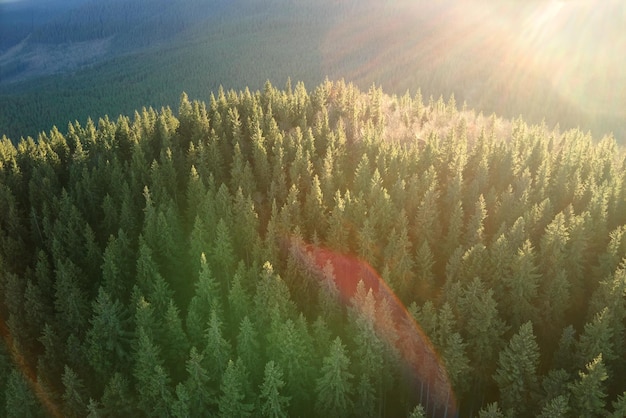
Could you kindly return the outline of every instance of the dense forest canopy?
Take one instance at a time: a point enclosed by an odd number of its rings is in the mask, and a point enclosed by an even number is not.
[[[450,98],[388,95],[375,86],[364,92],[350,83],[326,81],[308,92],[302,83],[280,90],[267,83],[261,91],[216,91],[207,103],[180,96],[178,110],[142,108],[132,115],[75,122],[14,144],[6,135],[0,143],[0,330],[0,410],[7,416],[329,416],[449,416],[404,370],[397,326],[375,326],[390,317],[390,307],[361,284],[346,302],[329,286],[318,286],[291,243],[360,259],[381,277],[432,342],[451,383],[459,416],[623,417],[626,412],[626,296],[626,154],[610,136],[597,140],[578,130],[563,130],[480,114]],[[325,268],[326,284],[337,283],[332,268]]]
[[[221,84],[228,89],[261,89],[266,79],[282,84],[289,77],[317,86],[325,79],[347,79],[364,90],[374,83],[399,96],[420,85],[425,96],[454,95],[474,108],[512,118],[522,115],[530,123],[540,123],[544,118],[549,126],[590,130],[597,138],[612,132],[619,143],[626,144],[626,94],[622,55],[626,47],[626,33],[623,29],[626,5],[622,0],[588,1],[454,0],[432,1],[396,0],[270,0],[114,0],[103,2],[98,0],[46,1],[22,0],[0,4],[0,132],[17,141],[66,122],[122,114],[132,117],[134,110],[144,106],[176,108],[181,90],[206,102]]]

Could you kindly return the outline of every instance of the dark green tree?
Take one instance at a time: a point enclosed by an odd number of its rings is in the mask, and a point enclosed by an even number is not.
[[[281,392],[285,384],[282,371],[274,362],[270,360],[265,367],[263,382],[260,386],[260,393],[259,397],[261,414],[265,417],[274,418],[286,418],[288,410],[290,398],[281,394]]]
[[[229,359],[226,369],[222,378],[220,388],[222,393],[219,399],[219,414],[223,417],[246,417],[251,416],[254,410],[254,404],[247,402],[246,391],[247,373],[245,367],[239,359],[235,362]]]
[[[511,415],[524,416],[532,411],[534,402],[533,396],[538,390],[537,370],[539,365],[539,347],[536,342],[531,323],[526,321],[519,329],[499,355],[498,366],[494,378],[498,385],[500,392],[500,398],[504,411]]]
[[[571,396],[571,400],[572,410],[581,416],[590,417],[605,416],[607,412],[605,409],[605,399],[607,395],[603,382],[608,378],[601,353],[586,365],[586,372],[579,372],[579,379],[569,385]]]
[[[212,310],[208,321],[204,339],[205,340],[204,349],[202,353],[204,360],[203,366],[207,371],[213,381],[219,381],[227,366],[232,352],[231,344],[225,339],[222,333],[222,323],[216,311]]]
[[[64,390],[62,398],[64,403],[64,415],[70,417],[80,417],[85,416],[87,409],[86,398],[87,394],[86,389],[82,381],[74,371],[66,365],[65,368],[62,379]]]
[[[221,293],[219,285],[212,273],[204,253],[200,255],[200,270],[198,274],[198,280],[195,284],[195,292],[189,303],[187,311],[186,325],[188,330],[190,340],[192,344],[199,347],[203,339],[206,324],[213,310],[220,316],[222,311],[221,297]]]
[[[138,412],[134,407],[136,401],[131,393],[131,389],[128,379],[120,372],[115,372],[107,382],[101,399],[102,409],[102,415],[106,417],[125,416],[131,416],[137,414]]]
[[[259,379],[262,372],[261,367],[262,363],[260,345],[258,338],[258,333],[254,324],[247,315],[245,316],[241,322],[237,336],[237,350],[238,358],[242,360],[243,364],[250,373],[251,380],[256,381]]]
[[[149,336],[143,329],[139,329],[137,346],[134,354],[135,364],[133,368],[133,375],[135,379],[135,389],[138,395],[137,406],[146,414],[150,416],[166,416],[173,399],[170,387],[169,388],[170,379],[166,371],[163,366],[163,361],[160,355],[160,351]]]
[[[128,313],[117,300],[112,300],[106,291],[101,286],[97,297],[92,303],[93,314],[90,320],[90,327],[86,335],[86,342],[87,358],[91,366],[96,372],[100,380],[110,375],[113,370],[124,370],[129,363],[130,341],[132,335],[129,329]]]
[[[197,416],[201,415],[210,409],[215,403],[216,391],[217,385],[212,385],[211,377],[203,366],[203,356],[197,351],[195,347],[192,347],[189,354],[186,364],[186,369],[188,376],[184,384],[185,385],[186,407],[190,416]]]
[[[353,390],[352,383],[353,375],[349,372],[350,360],[344,346],[339,336],[331,344],[330,352],[324,359],[320,377],[316,380],[316,393],[317,395],[316,408],[321,414],[331,414],[339,417],[348,416],[353,407],[352,394]]]
[[[27,418],[41,417],[45,416],[44,412],[30,387],[21,372],[14,368],[8,376],[4,396],[5,398],[4,413],[6,417],[16,418],[29,417]]]

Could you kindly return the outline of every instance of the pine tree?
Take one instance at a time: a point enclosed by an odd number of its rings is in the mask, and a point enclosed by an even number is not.
[[[187,354],[189,350],[189,342],[186,334],[183,328],[178,309],[171,299],[163,319],[161,338],[159,342],[163,352],[163,356],[165,364],[175,380],[181,380],[184,371],[183,365]]]
[[[219,412],[221,417],[246,417],[251,416],[254,410],[253,404],[246,402],[245,383],[247,379],[247,375],[244,364],[238,359],[236,362],[229,360],[221,382],[220,388],[222,393],[219,399]]]
[[[474,364],[480,364],[481,368],[475,376],[479,380],[485,381],[493,372],[496,356],[503,344],[502,337],[507,328],[499,316],[496,303],[493,298],[493,290],[486,290],[484,285],[480,279],[476,278],[464,290],[462,298],[459,302],[460,313],[459,318],[462,322],[459,326],[465,333],[471,359]]]
[[[448,377],[451,383],[455,393],[459,396],[468,392],[470,388],[469,382],[472,370],[472,366],[466,352],[467,343],[465,343],[459,333],[456,332],[448,336],[448,337],[443,349],[442,354],[446,367]]]
[[[175,391],[176,397],[171,407],[171,415],[176,418],[185,418],[190,417],[190,396],[185,386],[181,383],[176,385]]]
[[[80,270],[71,260],[59,260],[56,269],[55,294],[55,309],[57,313],[59,324],[61,324],[63,333],[67,333],[76,332],[80,333],[84,331],[87,321],[89,309],[88,298],[86,293],[80,284],[80,278],[84,275]]]
[[[389,267],[391,271],[390,281],[392,286],[396,289],[401,297],[408,297],[413,294],[413,289],[414,261],[412,255],[412,244],[409,239],[408,234],[408,223],[405,213],[401,212],[397,226],[391,230],[389,241],[384,251],[385,261],[385,265]]]
[[[215,310],[212,310],[210,316],[205,333],[205,344],[202,353],[204,360],[203,365],[213,380],[220,380],[223,373],[227,366],[229,358],[231,357],[231,344],[223,337],[222,330],[222,323]]]
[[[100,378],[110,375],[112,370],[123,370],[129,361],[130,339],[131,334],[128,328],[128,320],[127,313],[117,300],[113,301],[105,290],[100,286],[97,298],[92,304],[93,315],[90,320],[91,328],[87,331],[86,340],[87,356],[89,363]]]
[[[252,310],[251,305],[251,298],[244,287],[242,282],[244,279],[246,273],[244,263],[240,262],[239,266],[233,277],[228,295],[228,301],[230,316],[230,324],[240,324],[244,317]]]
[[[19,370],[13,369],[8,376],[6,384],[4,412],[6,417],[16,418],[27,417],[43,417],[44,414],[34,394],[30,389],[24,377]]]
[[[613,344],[613,334],[611,312],[606,306],[603,310],[597,313],[592,321],[586,324],[582,333],[579,339],[576,351],[578,359],[579,365],[582,365],[601,354],[604,362],[611,362],[616,356]]]
[[[249,195],[245,198],[241,188],[236,191],[233,207],[233,214],[237,221],[233,226],[233,245],[237,256],[248,263],[251,263],[254,258],[260,250],[261,244],[261,239],[259,236],[260,221],[254,203]]]
[[[366,316],[374,315],[375,309],[373,296],[371,290],[367,295],[365,301],[367,305],[361,305],[364,311],[370,312],[361,317],[357,317],[351,322],[354,326],[353,339],[356,348],[355,355],[355,364],[356,380],[354,393],[356,410],[360,416],[367,417],[376,416],[385,380],[383,374],[385,375],[384,344],[374,327],[373,316],[367,320]]]
[[[494,402],[487,405],[479,411],[479,418],[505,418],[505,416],[499,407],[497,402]]]
[[[191,344],[199,347],[202,342],[206,324],[210,317],[212,311],[215,311],[217,315],[221,315],[222,310],[221,299],[221,294],[219,284],[212,273],[204,253],[200,255],[200,269],[198,275],[198,280],[195,284],[195,292],[189,303],[187,311],[186,325],[188,330],[189,337]]]
[[[161,358],[159,349],[144,330],[140,329],[135,355],[135,365],[133,369],[133,375],[135,378],[135,388],[138,394],[138,406],[144,413],[150,416],[162,416],[167,415],[168,408],[173,399],[169,386],[170,379],[163,367],[163,362]]]
[[[531,242],[527,240],[522,248],[519,249],[517,256],[513,259],[511,275],[505,279],[505,283],[507,295],[505,302],[506,306],[510,306],[511,310],[510,315],[510,323],[512,327],[518,327],[526,321],[535,319],[537,314],[534,301],[537,295],[537,290],[541,276],[537,271],[534,252]]]
[[[315,231],[319,235],[324,236],[326,232],[327,217],[326,216],[326,209],[324,205],[324,197],[322,193],[320,182],[317,174],[314,174],[310,188],[305,197],[304,208],[303,207],[305,224],[307,226],[308,236],[312,236]]]
[[[81,417],[85,415],[87,411],[86,398],[86,390],[82,381],[72,369],[65,365],[65,368],[62,380],[65,390],[62,398],[64,402],[64,415],[70,417]]]
[[[537,389],[537,370],[539,363],[539,348],[535,340],[531,322],[525,322],[511,339],[508,346],[499,353],[498,367],[493,379],[498,383],[500,391],[500,398],[503,409],[512,415],[524,416],[533,410],[533,394]]]
[[[131,287],[134,280],[135,262],[135,257],[131,248],[130,239],[123,229],[119,229],[116,237],[112,236],[110,237],[103,255],[103,259],[101,268],[102,272],[102,285],[110,297],[116,300],[127,302]]]
[[[210,264],[217,280],[222,284],[222,289],[228,289],[229,282],[235,270],[236,262],[230,229],[224,219],[220,217],[216,229],[216,234],[210,257]]]
[[[409,415],[408,418],[426,418],[426,413],[423,407],[424,406],[417,404],[414,408]]]
[[[260,355],[260,345],[258,339],[258,334],[255,326],[248,316],[245,316],[241,322],[236,340],[237,340],[237,350],[238,358],[241,359],[244,365],[251,375],[251,380],[256,381],[260,376],[261,372],[260,368],[262,363]]]
[[[192,347],[189,354],[189,357],[186,362],[186,370],[189,378],[184,382],[187,407],[190,416],[199,416],[207,412],[214,403],[216,390],[217,385],[211,385],[211,377],[207,371],[203,366],[203,356],[197,351],[195,347]]]
[[[619,395],[618,396],[616,400],[612,402],[613,411],[611,415],[609,416],[612,418],[619,418],[625,416],[626,416],[626,391]]]
[[[596,358],[586,365],[586,372],[579,372],[579,380],[569,385],[571,396],[572,409],[581,416],[590,417],[602,416],[606,415],[605,404],[606,393],[603,382],[608,378],[601,353]]]
[[[568,399],[565,395],[560,395],[556,397],[549,400],[547,404],[543,407],[539,416],[541,418],[564,418],[569,416],[570,409],[568,403]]]
[[[278,309],[274,308],[267,338],[266,354],[268,360],[272,360],[283,370],[287,389],[285,394],[291,397],[293,408],[298,411],[310,404],[309,387],[312,373],[311,366],[313,358],[310,348],[306,345],[310,338],[298,324],[291,319],[287,319],[279,313]]]
[[[144,239],[140,235],[139,242],[139,253],[137,261],[137,276],[136,281],[139,288],[145,296],[147,300],[152,305],[157,316],[161,316],[165,314],[170,300],[173,296],[173,292],[170,287],[161,274],[158,266],[155,261],[153,252]]]
[[[417,277],[415,278],[416,286],[415,296],[418,301],[420,300],[424,301],[431,295],[435,287],[435,280],[433,272],[433,268],[435,264],[435,260],[429,244],[427,240],[424,240],[422,244],[417,250],[415,271],[417,272]]]
[[[102,414],[107,417],[124,416],[130,416],[135,415],[139,412],[135,410],[134,405],[136,404],[135,400],[131,394],[131,389],[128,381],[124,375],[119,372],[115,372],[111,377],[107,383],[104,390],[101,401],[102,405]]]
[[[350,360],[346,352],[346,349],[339,336],[332,343],[329,355],[324,358],[323,366],[321,370],[321,375],[316,382],[316,392],[317,396],[316,409],[322,414],[327,414],[339,417],[348,416],[353,406],[353,402],[351,398],[353,390],[352,385],[352,380],[353,376],[349,371]]]
[[[484,197],[481,193],[475,205],[474,211],[467,224],[464,238],[464,242],[467,248],[480,243],[484,243],[484,237],[485,221],[487,214],[486,206]]]
[[[259,399],[261,412],[264,417],[275,418],[286,418],[289,405],[290,397],[281,395],[281,391],[285,384],[282,371],[274,362],[270,360],[265,367],[263,383],[260,386],[260,394]]]

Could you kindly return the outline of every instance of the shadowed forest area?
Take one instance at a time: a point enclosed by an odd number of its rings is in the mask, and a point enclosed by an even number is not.
[[[611,137],[594,138],[583,132],[482,115],[450,98],[385,94],[380,87],[362,91],[351,83],[326,81],[308,91],[302,83],[279,90],[267,82],[260,91],[216,89],[207,102],[180,97],[177,110],[140,108],[130,116],[112,116],[52,129],[33,140],[2,137],[0,149],[0,309],[0,412],[9,417],[42,416],[94,417],[109,416],[359,416],[447,416],[426,402],[404,372],[394,327],[373,326],[373,318],[384,318],[388,309],[361,286],[349,301],[318,286],[284,237],[364,261],[376,271],[430,339],[452,385],[459,416],[625,417],[626,413],[626,296],[626,154]]]

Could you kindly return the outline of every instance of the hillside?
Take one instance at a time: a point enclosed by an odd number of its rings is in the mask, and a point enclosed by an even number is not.
[[[17,141],[20,136],[33,136],[56,125],[64,129],[68,120],[98,119],[105,114],[131,114],[143,105],[176,107],[180,90],[204,100],[221,85],[238,90],[248,87],[259,90],[267,79],[282,85],[288,77],[316,86],[327,77],[332,80],[348,79],[364,90],[375,84],[399,96],[420,86],[425,95],[455,94],[458,100],[487,113],[495,112],[509,118],[523,117],[530,122],[590,131],[598,138],[612,132],[619,143],[625,143],[626,73],[622,71],[621,51],[626,50],[626,33],[622,30],[625,7],[621,1],[589,2],[455,1],[421,2],[398,0],[393,2],[333,0],[310,2],[290,0],[244,0],[108,1],[82,0],[79,6],[65,11],[38,26],[18,45],[0,55],[0,132]]]
[[[180,96],[178,110],[145,108],[126,116],[76,122],[14,145],[4,136],[0,144],[0,312],[0,410],[7,416],[379,416],[527,416],[624,416],[626,409],[626,338],[626,153],[611,138],[595,139],[577,130],[563,131],[483,114],[457,105],[457,100],[388,95],[378,88],[362,91],[350,83],[326,81],[308,92],[302,83],[280,90],[267,83],[261,91],[216,91],[207,103]]]

